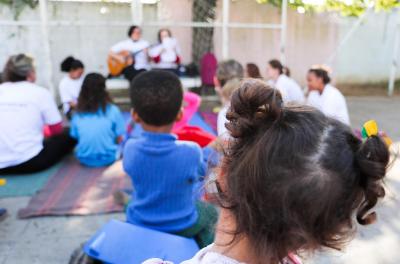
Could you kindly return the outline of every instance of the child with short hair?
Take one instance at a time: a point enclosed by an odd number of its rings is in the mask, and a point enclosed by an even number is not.
[[[201,247],[208,245],[213,241],[213,232],[211,228],[216,220],[216,211],[212,206],[196,201],[196,194],[200,191],[195,189],[201,177],[205,175],[205,167],[203,163],[202,150],[195,142],[179,141],[175,135],[171,133],[174,123],[180,119],[182,115],[183,90],[180,81],[176,75],[170,72],[153,70],[138,75],[131,84],[130,93],[133,120],[141,125],[144,131],[141,137],[129,139],[124,147],[123,164],[124,170],[131,178],[134,188],[131,201],[127,208],[127,222],[165,232],[172,233],[188,237],[194,237]]]
[[[67,73],[60,82],[59,87],[59,92],[61,101],[63,104],[63,111],[66,116],[70,119],[72,115],[72,111],[75,110],[77,104],[77,100],[80,92],[84,77],[84,64],[79,60],[69,55],[61,64],[61,71]]]
[[[370,211],[385,194],[383,183],[389,159],[388,145],[379,137],[377,128],[366,128],[367,138],[362,141],[355,136],[349,126],[325,115],[314,108],[303,106],[284,106],[280,92],[271,88],[262,81],[250,79],[244,81],[232,96],[227,127],[233,139],[227,149],[216,184],[221,208],[214,244],[200,251],[193,259],[181,263],[185,264],[207,264],[218,263],[233,264],[242,263],[285,264],[302,263],[296,254],[301,253],[307,254],[323,248],[342,249],[344,245],[353,235],[356,221],[362,225],[367,225],[376,221],[376,213]],[[144,263],[149,264],[165,263],[158,259],[152,259]]]
[[[70,135],[78,141],[76,149],[76,158],[84,165],[93,167],[106,166],[112,164],[118,159],[119,144],[122,140],[122,136],[125,132],[125,123],[122,115],[118,107],[112,103],[111,98],[106,89],[106,79],[101,74],[95,73],[90,73],[84,79],[78,99],[76,110],[72,117]]]

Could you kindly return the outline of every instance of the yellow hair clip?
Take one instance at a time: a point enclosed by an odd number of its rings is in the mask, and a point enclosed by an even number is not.
[[[7,181],[5,180],[7,179],[1,178],[0,179],[0,186],[1,186],[5,185]]]
[[[362,133],[362,138],[365,140],[370,137],[375,136],[380,136],[389,148],[392,143],[392,140],[383,132],[379,133],[378,125],[377,124],[375,120],[370,120],[363,124],[361,135]]]

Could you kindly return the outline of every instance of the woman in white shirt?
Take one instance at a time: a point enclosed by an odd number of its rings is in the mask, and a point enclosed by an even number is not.
[[[128,30],[128,39],[119,42],[112,46],[109,53],[109,56],[121,62],[123,62],[127,59],[119,53],[126,51],[131,53],[133,57],[133,64],[126,67],[122,72],[125,78],[130,81],[137,75],[142,72],[150,69],[148,52],[149,44],[147,41],[142,39],[142,31],[139,26],[133,25]]]
[[[152,68],[156,69],[160,69],[167,70],[177,73],[178,68],[181,60],[180,55],[181,53],[179,45],[176,39],[172,37],[172,34],[170,30],[165,28],[159,30],[158,35],[158,43],[149,50],[149,54],[151,58],[152,62]]]
[[[346,102],[345,98],[339,90],[330,84],[331,79],[330,79],[328,71],[319,66],[310,69],[307,75],[307,81],[309,92],[310,90],[307,100],[307,104],[314,107],[318,109],[326,115],[330,117],[334,118],[350,126],[350,120],[349,116]]]
[[[270,60],[267,66],[267,76],[270,80],[269,84],[280,91],[283,97],[284,103],[294,102],[299,103],[304,103],[305,99],[304,94],[300,86],[292,79],[284,74],[284,67],[279,60]]]
[[[58,162],[63,157],[72,151],[76,143],[74,139],[70,138],[68,131],[63,129],[61,116],[58,110],[54,99],[48,90],[34,84],[36,77],[35,70],[33,64],[33,59],[23,54],[11,56],[6,65],[3,74],[3,82],[0,86],[0,122],[3,126],[0,130],[0,174],[16,174],[31,173],[43,170]],[[47,126],[47,137],[44,139],[44,130]]]
[[[63,104],[63,111],[66,116],[70,119],[71,113],[75,108],[77,104],[77,99],[79,95],[84,77],[84,66],[82,62],[78,60],[71,56],[68,56],[61,64],[61,71],[67,73],[60,82],[59,87],[59,92],[61,100]]]

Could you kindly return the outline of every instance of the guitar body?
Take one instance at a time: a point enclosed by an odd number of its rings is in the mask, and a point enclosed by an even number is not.
[[[122,59],[120,60],[119,60],[109,55],[107,61],[109,72],[111,76],[116,76],[120,75],[125,68],[134,64],[134,59],[131,52],[127,51],[122,51],[116,54]]]

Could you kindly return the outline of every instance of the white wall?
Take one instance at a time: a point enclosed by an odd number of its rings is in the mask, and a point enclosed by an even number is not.
[[[50,27],[51,53],[53,68],[53,81],[56,85],[62,76],[59,70],[59,64],[67,55],[72,55],[83,60],[88,71],[98,71],[107,74],[106,59],[109,48],[114,43],[125,38],[127,28],[131,23],[131,12],[129,4],[117,4],[102,2],[49,2],[49,21],[80,21],[93,22],[100,21],[104,24],[100,26],[87,25],[83,26],[59,25]],[[382,13],[370,16],[339,53],[333,65],[335,80],[342,83],[358,83],[375,82],[387,80],[393,47],[393,35],[396,19],[394,15]],[[310,65],[325,62],[354,22],[353,18],[342,18],[333,14],[299,14],[291,9],[288,16],[287,55],[287,62],[295,79],[304,84],[305,74]],[[19,52],[30,52],[36,59],[38,71],[39,83],[43,83],[43,77],[46,72],[44,65],[41,34],[39,23],[34,25],[14,26],[4,25],[3,21],[12,21],[12,15],[8,7],[0,6],[0,68],[9,56]],[[280,35],[279,30],[258,30],[230,29],[230,56],[243,63],[256,62],[264,73],[267,60],[279,57],[279,45]],[[231,20],[235,22],[280,23],[280,10],[268,5],[258,5],[255,0],[236,0],[231,3]],[[145,6],[144,19],[148,21],[191,21],[191,0],[162,0],[158,6]],[[190,28],[172,27],[173,33],[180,43],[183,53],[183,62],[190,62],[192,41]],[[18,21],[40,21],[38,9],[33,10],[26,8]],[[157,27],[144,27],[144,37],[153,43],[156,39]],[[221,57],[221,29],[215,29],[215,50],[217,57]],[[221,0],[218,4],[217,21],[221,21]],[[109,11],[105,14],[99,13],[103,6]],[[113,26],[109,23],[119,24]]]

